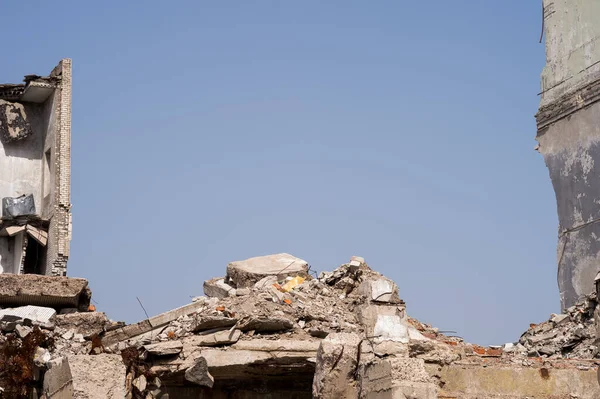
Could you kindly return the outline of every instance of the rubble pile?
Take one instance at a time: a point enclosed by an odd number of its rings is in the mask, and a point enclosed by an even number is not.
[[[549,320],[539,324],[532,324],[528,330],[522,335],[516,345],[505,346],[505,351],[512,351],[522,354],[526,354],[531,357],[566,358],[587,359],[598,358],[599,352],[595,342],[594,311],[597,305],[596,294],[594,293],[581,300],[561,314],[552,314]]]
[[[227,397],[234,391],[242,397],[252,397],[267,392],[275,397],[319,398],[346,397],[362,398],[394,395],[399,398],[434,399],[444,384],[437,370],[453,364],[489,366],[491,360],[504,364],[533,365],[532,358],[591,358],[597,355],[594,344],[593,313],[596,303],[595,297],[589,297],[568,311],[528,330],[518,343],[486,348],[464,342],[460,337],[446,336],[437,329],[407,316],[406,307],[394,282],[369,268],[363,258],[354,257],[333,271],[314,275],[307,262],[287,254],[277,254],[229,263],[225,276],[204,281],[204,296],[195,297],[190,304],[130,325],[109,320],[103,312],[75,312],[91,298],[85,282],[75,299],[72,283],[63,284],[71,297],[54,303],[66,303],[57,308],[29,305],[0,309],[0,348],[29,348],[13,353],[14,363],[35,370],[17,388],[30,387],[35,398],[122,398],[161,399],[199,397]],[[10,388],[5,377],[0,372],[0,388]],[[52,295],[57,298],[65,295],[55,290]]]

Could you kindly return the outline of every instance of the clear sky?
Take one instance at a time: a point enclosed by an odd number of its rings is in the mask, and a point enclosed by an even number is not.
[[[136,295],[151,315],[185,304],[201,293],[203,280],[224,275],[227,262],[270,253],[287,252],[306,260],[318,270],[331,270],[355,255],[363,256],[372,267],[398,282],[409,315],[483,345],[516,341],[532,322],[540,322],[559,310],[556,268],[557,222],[554,193],[541,155],[534,151],[540,75],[544,62],[539,1],[506,0],[500,1],[236,1],[147,1],[141,2],[107,1],[3,2],[1,31],[4,45],[0,73],[1,82],[20,82],[25,74],[47,74],[62,57],[73,58],[72,197],[74,220],[69,276],[88,277],[98,309],[113,319],[132,322],[145,318]]]

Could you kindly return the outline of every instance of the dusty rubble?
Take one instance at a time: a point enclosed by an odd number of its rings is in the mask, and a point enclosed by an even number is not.
[[[31,361],[35,370],[27,384],[43,398],[183,398],[207,395],[218,398],[234,391],[240,397],[251,397],[268,392],[276,397],[321,398],[344,397],[386,397],[420,399],[434,399],[443,386],[441,368],[454,364],[463,366],[504,364],[534,367],[572,367],[559,362],[573,358],[586,359],[576,367],[595,367],[596,352],[592,320],[596,297],[589,297],[563,315],[553,315],[550,321],[532,327],[516,343],[486,348],[464,342],[461,338],[447,336],[430,326],[408,317],[396,284],[370,268],[362,258],[356,256],[333,271],[314,275],[307,262],[286,253],[229,263],[226,276],[204,282],[206,296],[196,297],[190,304],[130,325],[111,321],[101,312],[81,312],[32,306],[0,310],[0,345],[23,343],[33,331],[49,340],[37,348]]]

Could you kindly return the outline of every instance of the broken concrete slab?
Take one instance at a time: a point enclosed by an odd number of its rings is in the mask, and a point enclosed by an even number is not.
[[[223,316],[215,315],[196,315],[193,326],[191,331],[196,332],[218,328],[228,328],[233,326],[237,323],[238,319]]]
[[[248,288],[254,286],[257,282],[266,277],[271,276],[281,279],[289,276],[293,277],[298,275],[304,277],[308,277],[308,264],[306,261],[285,253],[256,257],[240,261],[231,262],[227,267],[227,275],[228,281],[236,288]]]
[[[103,331],[110,323],[104,312],[81,312],[77,313],[73,313],[58,315],[53,319],[56,326],[68,330],[73,331],[74,334],[81,334],[85,337],[88,338]]]
[[[246,340],[237,342],[230,348],[238,350],[263,351],[267,352],[274,351],[281,351],[281,348],[285,348],[286,351],[293,352],[307,352],[309,356],[315,356],[321,343],[321,340],[304,340],[282,339],[275,340],[263,339],[255,339],[251,340]]]
[[[50,307],[54,308],[75,307],[87,310],[91,296],[89,292],[88,283],[86,279],[76,278],[36,275],[34,274],[23,274],[19,275],[11,274],[0,274],[0,306],[5,307],[11,307],[29,305]]]
[[[22,320],[29,319],[35,324],[43,323],[42,324],[50,323],[56,315],[56,311],[54,309],[46,307],[26,305],[21,307],[13,308],[0,309],[0,321],[13,321],[21,319]]]
[[[262,290],[270,287],[278,282],[277,276],[266,276],[258,281],[253,285],[254,289]]]
[[[43,382],[43,393],[47,399],[73,399],[74,392],[72,375],[67,358],[63,357],[48,362],[48,370],[45,372]]]
[[[294,324],[293,321],[284,317],[279,317],[275,316],[271,317],[263,316],[251,316],[246,319],[241,321],[240,321],[238,326],[241,331],[249,331],[253,330],[257,332],[275,332],[288,330],[293,328]]]
[[[241,335],[241,331],[236,329],[232,330],[224,330],[212,332],[207,334],[197,335],[192,336],[185,339],[185,343],[197,346],[213,346],[230,345],[236,343],[240,339]]]
[[[312,393],[314,398],[354,398],[358,397],[358,387],[355,378],[354,379],[358,365],[358,359],[359,347],[361,340],[357,334],[345,333],[334,333],[327,336],[321,343],[317,353],[316,368],[313,381]]]
[[[366,329],[367,336],[373,337],[377,337],[378,343],[382,340],[390,340],[404,343],[408,343],[409,339],[409,332],[408,327],[402,317],[403,311],[396,306],[388,305],[379,305],[371,304],[362,307],[360,311],[360,320]]]
[[[203,285],[204,294],[208,297],[217,298],[224,298],[236,295],[236,290],[225,282],[223,278],[216,278],[209,280],[205,281]]]
[[[363,281],[359,287],[359,291],[373,302],[390,303],[397,304],[401,302],[399,295],[398,286],[391,280],[382,276],[375,279],[368,279]]]
[[[77,355],[69,356],[68,360],[70,367],[73,380],[74,399],[123,399],[126,395],[125,384],[126,372],[126,368],[123,363],[120,355],[99,354],[94,356],[84,355]]]
[[[393,384],[391,366],[388,360],[374,358],[367,361],[361,361],[359,365],[358,372],[360,398],[377,399],[393,399]]]
[[[181,307],[141,321],[137,323],[125,326],[106,333],[103,339],[104,346],[109,346],[125,340],[136,338],[166,325],[182,316],[194,314],[205,306],[203,301],[198,301]]]
[[[156,356],[165,356],[176,355],[180,353],[183,349],[183,345],[181,341],[169,341],[165,342],[162,342],[154,344],[146,345],[143,346],[146,351],[150,354]]]
[[[190,368],[185,371],[185,380],[200,386],[204,386],[212,388],[214,384],[214,379],[208,370],[208,367],[206,359],[202,357],[196,358],[196,364]]]

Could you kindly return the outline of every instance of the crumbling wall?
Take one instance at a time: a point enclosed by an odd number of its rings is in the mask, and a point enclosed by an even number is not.
[[[46,77],[26,75],[24,84],[0,85],[0,199],[31,196],[33,204],[26,213],[3,214],[0,226],[0,273],[30,273],[65,276],[71,235],[70,190],[70,135],[71,113],[71,60],[65,59]]]
[[[565,309],[573,305],[581,298],[593,291],[593,280],[600,267],[600,206],[600,185],[596,182],[600,174],[600,106],[600,45],[600,3],[594,0],[544,0],[544,20],[546,40],[546,65],[542,74],[542,93],[540,109],[536,116],[538,149],[543,156],[549,171],[556,196],[559,222],[559,238],[557,255],[558,277],[562,308]]]

